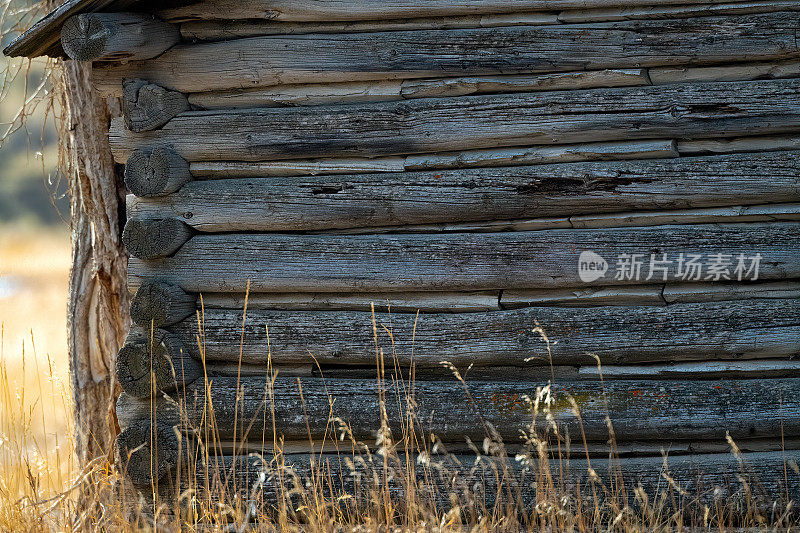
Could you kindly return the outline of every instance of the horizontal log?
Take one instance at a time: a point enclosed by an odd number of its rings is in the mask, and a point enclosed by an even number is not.
[[[159,196],[175,192],[192,179],[188,163],[166,146],[157,146],[152,148],[145,148],[134,151],[128,159],[124,173],[124,181],[129,191],[137,196],[146,197]]]
[[[800,61],[782,61],[778,62],[741,63],[733,65],[702,67],[682,67],[652,68],[647,70],[651,82],[657,85],[675,83],[721,81],[736,81],[762,79],[771,79],[792,78],[800,76]]]
[[[98,66],[94,71],[96,88],[107,94],[116,93],[123,78],[145,78],[158,85],[185,93],[261,87],[283,84],[316,83],[452,76],[508,74],[683,65],[697,65],[738,61],[785,59],[798,56],[800,52],[794,40],[794,15],[775,13],[729,17],[703,17],[654,21],[640,20],[588,25],[517,26],[489,28],[362,33],[268,36],[189,45],[178,45],[156,59],[125,65]]]
[[[420,30],[432,30],[523,25],[527,26],[559,24],[556,13],[532,12],[516,12],[510,14],[464,15],[441,17],[413,18],[359,21],[293,22],[282,22],[271,20],[208,20],[182,22],[180,26],[181,36],[188,41],[212,41],[271,35],[287,35],[341,33],[357,33]]]
[[[142,132],[154,130],[160,128],[176,116],[183,112],[188,111],[190,107],[186,96],[176,91],[171,91],[141,79],[125,79],[123,83],[123,92],[122,105],[125,124],[128,129],[133,132]]]
[[[152,219],[177,218],[202,232],[251,231],[301,231],[422,224],[445,224],[471,221],[537,218],[579,215],[569,219],[574,227],[613,226],[621,211],[691,208],[753,203],[764,204],[794,201],[800,198],[800,152],[772,152],[699,158],[609,162],[592,162],[479,169],[392,173],[201,181],[190,182],[174,194],[157,198],[129,198],[128,217]],[[741,207],[690,211],[686,213],[637,213],[626,215],[635,226],[645,217],[658,219],[653,224],[679,223],[689,218],[696,222],[713,222],[732,217],[800,215],[799,204],[784,206]]]
[[[564,306],[569,307],[615,305],[665,305],[673,303],[695,303],[750,299],[791,298],[800,298],[800,282],[769,282],[749,284],[698,283],[654,285],[635,287],[601,287],[547,290],[506,290],[502,292],[500,304],[503,309],[511,309],[534,306]]]
[[[191,228],[176,218],[156,219],[136,219],[128,218],[123,233],[123,241],[128,251],[132,256],[143,259],[153,259],[165,257],[176,252],[181,246],[191,238],[193,232]]]
[[[679,157],[673,140],[646,140],[566,145],[503,148],[396,157],[387,157],[368,159],[325,159],[301,161],[247,162],[242,161],[196,162],[190,164],[190,170],[197,179],[245,178],[256,177],[296,176],[392,172],[423,170],[525,165],[600,160],[606,161],[613,160],[647,159]]]
[[[247,309],[254,310],[347,310],[370,311],[373,307],[378,312],[467,312],[499,310],[499,291],[474,291],[472,292],[419,292],[397,293],[361,293],[353,294],[331,293],[252,293],[247,296]],[[245,306],[245,295],[232,293],[210,293],[202,295],[202,302],[205,308],[232,309],[243,310]]]
[[[795,377],[800,376],[800,361],[780,359],[776,360],[722,361],[684,362],[653,365],[609,365],[599,368],[595,366],[584,366],[579,369],[579,377],[586,379],[622,379],[699,379],[717,376],[723,376],[728,379],[733,378],[773,378],[790,376]]]
[[[188,386],[181,400],[183,421],[171,419],[173,410],[160,411],[163,400],[154,405],[158,424],[181,424],[203,430],[213,405],[216,438],[259,439],[265,434],[270,442],[275,426],[278,438],[289,440],[318,439],[331,432],[331,417],[341,418],[357,441],[372,441],[381,426],[380,394],[385,400],[386,423],[394,435],[406,435],[409,418],[414,421],[417,436],[435,435],[444,442],[482,441],[487,435],[486,425],[491,425],[505,442],[519,442],[521,433],[531,430],[535,398],[540,397],[539,423],[545,425],[542,402],[548,401],[554,422],[577,443],[583,433],[589,441],[604,441],[610,438],[606,418],[610,418],[618,441],[659,440],[668,448],[670,440],[693,439],[724,440],[729,433],[733,439],[800,435],[800,378],[783,378],[743,380],[601,380],[554,384],[542,392],[545,382],[467,381],[468,393],[458,380],[416,381],[411,388],[404,383],[379,384],[375,379],[278,378],[268,381],[262,377],[218,378],[208,383],[198,381]],[[139,414],[125,414],[126,418],[149,420],[152,407],[148,400],[134,404]],[[408,405],[409,395],[413,395],[413,407]]]
[[[558,20],[562,23],[581,23],[646,19],[668,19],[690,17],[701,17],[727,15],[741,15],[782,11],[791,11],[800,9],[794,0],[768,0],[766,1],[754,1],[723,3],[719,4],[696,2],[692,5],[648,5],[607,7],[599,9],[581,9],[564,11],[558,14]]]
[[[474,454],[419,456],[394,455],[386,461],[379,455],[368,456],[349,453],[293,454],[282,456],[277,463],[268,454],[261,458],[208,457],[191,476],[182,475],[180,479],[163,478],[161,490],[169,502],[190,490],[199,501],[211,506],[219,502],[245,502],[273,510],[279,503],[301,511],[307,507],[294,502],[309,501],[311,491],[325,502],[342,502],[358,507],[374,502],[376,492],[386,495],[401,513],[410,501],[415,502],[415,512],[422,508],[445,513],[456,504],[468,523],[477,521],[489,509],[504,509],[503,513],[526,512],[547,497],[585,500],[585,505],[616,505],[645,495],[649,502],[672,501],[676,511],[693,516],[701,516],[709,509],[756,508],[764,512],[775,509],[785,510],[785,498],[796,499],[800,493],[800,482],[794,472],[784,476],[787,464],[794,464],[800,455],[796,452],[757,452],[735,456],[731,453],[620,459],[597,458],[590,461],[579,457],[564,461],[553,458],[540,462],[537,457],[528,456],[522,461],[483,456],[478,460]],[[299,494],[287,490],[283,483],[296,487],[310,487]],[[171,492],[165,486],[176,481],[181,485]],[[414,497],[406,496],[407,487],[415,487]]]
[[[160,330],[141,330],[134,327],[117,355],[115,367],[117,379],[124,391],[136,398],[149,398],[159,392],[168,392],[182,389],[185,385],[194,381],[203,375],[200,365],[191,355],[177,336]]]
[[[179,287],[161,282],[148,282],[140,286],[131,302],[130,314],[133,321],[140,326],[147,329],[152,328],[159,328],[175,324],[196,313],[196,295],[186,293]]]
[[[713,134],[719,137],[787,132],[800,125],[800,79],[618,88],[416,100],[331,106],[314,106],[283,109],[268,108],[187,112],[173,119],[158,132],[132,133],[117,119],[111,122],[110,141],[117,162],[125,162],[133,149],[158,142],[169,145],[187,161],[228,160],[234,152],[243,160],[296,159],[320,157],[380,156],[544,144],[559,144],[656,138],[691,138]]]
[[[478,94],[526,92],[649,85],[646,69],[610,69],[608,70],[532,75],[486,76],[409,80],[396,80],[344,83],[295,85],[281,85],[274,87],[229,91],[195,93],[188,96],[190,104],[205,109],[294,106],[299,105],[325,105],[345,103],[388,101],[418,98],[458,96]]]
[[[412,362],[420,368],[438,367],[445,360],[461,368],[501,365],[509,366],[594,364],[593,353],[605,364],[625,364],[638,362],[792,356],[800,350],[800,300],[789,298],[648,306],[604,306],[588,308],[535,307],[489,312],[425,314],[407,313],[377,314],[374,319],[377,332],[373,328],[373,316],[370,312],[336,311],[329,312],[249,310],[243,326],[242,310],[222,309],[204,309],[201,329],[196,319],[189,319],[171,329],[198,359],[198,336],[205,360],[265,364],[270,346],[272,361],[283,364],[311,363],[315,361],[322,365],[351,365],[374,366],[376,345],[406,368]],[[550,340],[549,347],[537,325],[541,327]]]
[[[682,155],[704,155],[725,153],[756,152],[783,150],[794,150],[800,148],[800,137],[789,135],[783,136],[771,136],[745,137],[729,139],[721,139],[717,138],[711,139],[681,140],[676,143],[677,151]]]
[[[116,463],[121,472],[135,485],[146,486],[158,481],[178,466],[180,457],[185,454],[175,429],[168,425],[150,423],[149,419],[143,419],[137,423],[127,427],[117,435],[114,446],[114,451]]]
[[[632,228],[574,229],[489,233],[350,235],[245,234],[195,235],[172,256],[148,261],[139,260],[137,253],[129,262],[129,283],[134,290],[142,281],[155,279],[181,286],[186,292],[244,292],[248,282],[252,292],[350,292],[459,291],[648,284],[647,276],[656,281],[714,281],[714,271],[701,264],[722,253],[719,266],[725,267],[725,258],[733,262],[717,279],[777,281],[800,277],[800,257],[795,252],[800,233],[800,224],[789,222],[691,225]],[[597,264],[598,274],[579,276],[579,256],[583,252]],[[700,254],[690,266],[688,254]],[[604,261],[608,268],[605,273],[599,272]],[[650,269],[651,255],[658,268]],[[637,271],[635,258],[644,263]],[[599,260],[587,252],[600,254]],[[684,265],[678,262],[683,252]],[[584,261],[585,270],[593,267]]]
[[[293,22],[403,19],[414,17],[444,17],[479,14],[514,13],[527,10],[554,11],[568,9],[602,8],[620,6],[639,6],[643,5],[660,6],[682,4],[687,0],[488,0],[430,1],[411,0],[371,3],[358,0],[347,0],[336,2],[321,2],[310,0],[273,0],[268,3],[263,0],[206,0],[183,6],[170,6],[159,10],[159,16],[177,22],[196,20],[235,19],[258,19]],[[725,3],[731,0],[700,0],[696,3],[708,4]]]
[[[81,61],[122,61],[143,60],[155,58],[181,41],[178,27],[148,15],[139,13],[82,13],[71,17],[65,21],[61,29],[61,46],[69,58]]]

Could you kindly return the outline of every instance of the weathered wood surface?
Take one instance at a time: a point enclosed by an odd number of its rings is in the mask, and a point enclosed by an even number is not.
[[[160,128],[176,116],[191,109],[186,96],[179,92],[171,91],[141,79],[126,79],[123,83],[123,96],[122,100],[125,125],[130,130],[134,132],[144,132]]]
[[[123,241],[128,252],[133,256],[143,259],[153,259],[165,257],[177,251],[192,236],[193,232],[191,228],[176,218],[156,219],[136,219],[128,218],[123,233]]]
[[[729,453],[681,456],[612,459],[604,458],[559,460],[552,457],[547,463],[547,473],[536,456],[524,461],[483,457],[479,461],[470,453],[426,458],[400,456],[384,463],[382,456],[354,456],[350,453],[294,454],[285,455],[278,466],[267,453],[263,459],[225,456],[202,461],[190,480],[185,474],[180,479],[180,488],[168,489],[176,481],[164,476],[160,488],[169,500],[191,488],[201,488],[198,499],[226,502],[233,492],[247,494],[249,503],[274,508],[279,502],[299,509],[298,497],[282,486],[287,482],[301,486],[312,478],[328,501],[366,504],[376,491],[386,488],[397,509],[402,510],[406,504],[404,479],[426,480],[414,494],[427,504],[444,512],[450,509],[455,501],[460,502],[460,511],[470,522],[497,506],[506,513],[527,513],[545,497],[542,491],[550,490],[549,496],[580,494],[587,504],[594,504],[593,494],[622,501],[633,501],[637,490],[643,491],[649,501],[678,498],[683,512],[695,508],[701,513],[715,502],[732,506],[754,505],[763,511],[785,508],[787,496],[795,501],[800,493],[800,478],[786,465],[798,462],[800,454],[791,452],[760,452],[743,454],[740,459]],[[548,474],[552,474],[552,486],[548,481]]]
[[[502,292],[500,303],[502,309],[511,309],[534,306],[547,306],[552,305],[569,307],[611,305],[665,305],[673,303],[696,303],[747,299],[800,298],[800,282],[777,282],[742,284],[738,283],[728,284],[718,283],[690,283],[640,286],[636,287],[600,287],[546,290],[506,290]]]
[[[668,360],[689,360],[791,356],[800,350],[800,300],[789,298],[649,306],[608,306],[584,308],[535,307],[489,312],[425,314],[407,313],[376,314],[377,345],[389,358],[396,357],[405,367],[413,361],[418,367],[435,367],[445,360],[460,367],[502,365],[519,366],[560,364],[593,364],[595,355],[605,364],[641,363]],[[240,361],[263,365],[267,360],[269,344],[273,361],[283,364],[312,363],[311,355],[321,364],[373,365],[375,360],[376,342],[372,313],[360,311],[287,311],[249,310],[243,326],[242,310],[206,309],[201,317],[203,335],[195,317],[171,328],[198,359],[200,346],[207,361]],[[549,347],[538,328],[539,324],[550,340]]]
[[[800,257],[795,250],[800,234],[800,224],[789,222],[771,223],[686,225],[622,228],[545,230],[527,232],[424,234],[347,235],[251,234],[195,235],[172,256],[149,261],[132,258],[129,263],[129,282],[133,289],[144,280],[156,279],[178,285],[188,292],[243,292],[248,283],[252,292],[393,292],[434,290],[459,291],[647,284],[650,255],[673,261],[667,272],[667,280],[678,281],[678,254],[706,254],[704,260],[720,253],[733,258],[729,276],[738,265],[736,257],[761,255],[758,279],[765,281],[787,280],[800,277]],[[581,251],[593,251],[603,257],[610,267],[606,274],[590,282],[580,281],[578,260]],[[637,280],[636,272],[621,271],[618,280],[615,266],[621,254],[642,254],[639,259],[648,261]],[[708,281],[706,271],[687,273],[685,267],[681,273],[690,281]],[[654,271],[651,280],[662,281],[664,271]],[[742,280],[753,280],[754,271],[748,276],[743,273]]]
[[[800,200],[800,152],[772,152],[763,154],[616,162],[593,162],[463,170],[322,176],[198,181],[186,184],[174,194],[157,198],[128,198],[128,216],[134,218],[179,218],[200,232],[242,231],[299,231],[420,224],[441,224],[473,221],[553,217],[638,210],[675,209],[755,203],[762,204]],[[584,227],[608,222],[601,217],[589,216],[577,219],[574,225]],[[711,211],[708,221],[725,218],[725,212]],[[733,216],[746,215],[745,211],[733,211]]]
[[[174,285],[151,281],[140,286],[131,302],[130,314],[133,321],[140,326],[147,329],[165,327],[175,324],[188,317],[195,314],[196,308],[197,295],[185,293],[181,288]]]
[[[530,11],[553,11],[571,9],[605,8],[623,6],[665,6],[688,3],[684,0],[489,0],[463,0],[455,1],[435,0],[397,0],[377,2],[364,2],[360,0],[347,0],[332,2],[281,0],[225,0],[206,0],[185,6],[167,7],[159,11],[161,17],[177,22],[196,20],[257,19],[294,22],[402,19],[413,17],[446,17],[464,15],[506,13],[516,13]],[[713,4],[729,2],[731,0],[697,0],[694,4]]]
[[[800,62],[793,60],[788,61],[774,62],[742,63],[729,65],[702,67],[681,67],[653,68],[646,70],[650,80],[655,85],[674,83],[721,81],[735,81],[761,79],[769,79],[792,78],[800,76]]]
[[[256,89],[197,93],[189,95],[189,101],[194,105],[205,109],[294,106],[386,101],[432,97],[460,96],[474,94],[526,92],[648,85],[646,69],[606,69],[608,70],[530,75],[481,76],[451,78],[399,80],[322,84],[286,85]]]
[[[718,4],[712,3],[694,2],[689,5],[676,5],[672,6],[658,5],[619,6],[597,9],[579,9],[564,11],[558,14],[558,20],[562,23],[582,23],[644,19],[666,19],[690,17],[701,17],[725,15],[740,15],[781,11],[795,11],[800,9],[797,3],[793,0],[769,0],[767,1],[753,1],[722,3]]]
[[[472,168],[573,162],[596,160],[606,161],[640,159],[670,158],[679,156],[675,142],[670,139],[657,140],[587,143],[571,145],[516,147],[394,157],[302,160],[298,161],[251,162],[241,161],[195,162],[190,164],[191,173],[198,179],[206,179],[295,176],[368,173],[461,168]],[[795,146],[800,149],[800,141]]]
[[[600,368],[588,365],[581,367],[578,372],[580,378],[589,379],[599,379],[602,374],[603,379],[699,379],[720,376],[727,378],[754,378],[759,379],[791,376],[800,377],[800,361],[796,360],[777,359],[773,360],[721,361],[686,362],[651,365],[607,365]]]
[[[116,93],[123,78],[144,78],[165,87],[186,93],[287,84],[498,74],[512,74],[617,68],[695,65],[736,61],[783,59],[800,55],[794,36],[795,14],[776,13],[730,17],[702,17],[686,19],[614,22],[595,25],[514,26],[494,28],[254,37],[227,41],[176,46],[153,61],[99,67],[94,71],[97,88],[109,94]]]
[[[500,291],[474,291],[472,292],[419,292],[397,293],[359,293],[355,294],[337,293],[252,293],[247,296],[247,309],[280,310],[349,310],[370,311],[373,307],[378,312],[469,312],[499,310]],[[202,303],[205,308],[232,309],[241,310],[245,308],[245,294],[225,293],[210,293],[202,295]]]
[[[134,151],[128,159],[124,173],[125,184],[130,192],[137,196],[146,197],[159,196],[175,192],[192,179],[188,163],[166,146],[157,146]]]
[[[469,15],[396,19],[357,21],[298,22],[282,22],[271,20],[208,20],[182,22],[180,26],[182,36],[185,40],[195,42],[273,35],[288,35],[338,33],[356,33],[398,31],[496,27],[501,26],[523,26],[559,24],[557,14],[541,12],[520,12],[511,14]]]
[[[117,355],[115,367],[117,379],[124,391],[136,398],[149,398],[159,392],[169,392],[177,389],[181,390],[186,384],[193,382],[203,375],[202,367],[190,354],[178,337],[170,333],[159,330],[133,328],[128,336],[126,342]]]
[[[663,138],[725,137],[788,132],[800,126],[800,79],[655,86],[481,96],[282,109],[268,108],[187,112],[173,119],[157,132],[132,133],[118,120],[112,121],[110,140],[117,162],[125,162],[132,150],[148,144],[161,143],[169,145],[187,161],[228,160],[234,152],[240,160],[298,159],[320,157],[347,157],[380,156],[492,148],[511,146]]]
[[[794,135],[781,135],[777,136],[744,137],[728,139],[715,138],[677,141],[676,148],[680,155],[705,155],[725,153],[754,152],[784,150],[794,150],[800,148],[800,136]]]
[[[576,441],[584,431],[587,440],[602,441],[609,438],[606,416],[610,417],[618,441],[654,440],[666,442],[683,439],[724,439],[729,432],[733,439],[800,435],[800,378],[740,380],[637,380],[583,381],[553,384],[545,391],[546,382],[492,381],[467,381],[468,393],[456,379],[436,381],[417,381],[413,384],[388,382],[382,385],[375,379],[285,378],[278,376],[267,393],[268,379],[252,377],[218,377],[207,384],[200,380],[186,387],[180,398],[182,420],[175,420],[172,406],[159,410],[168,400],[160,399],[152,408],[149,400],[129,404],[136,407],[138,415],[125,414],[126,418],[148,420],[154,408],[159,424],[178,424],[203,431],[212,404],[219,438],[258,439],[266,433],[268,442],[272,440],[273,414],[277,435],[288,440],[299,440],[330,435],[330,417],[340,417],[358,441],[372,441],[381,427],[379,395],[384,398],[388,426],[395,436],[404,434],[403,428],[411,416],[419,435],[434,434],[444,442],[483,441],[489,424],[505,442],[519,442],[521,432],[531,430],[533,405],[538,395],[550,402],[550,410],[555,422]],[[544,415],[540,413],[538,423],[545,427]],[[580,412],[580,420],[576,415],[570,397]],[[413,394],[413,403],[406,397]]]
[[[66,20],[61,29],[61,42],[64,52],[72,59],[82,61],[127,61],[153,59],[180,42],[180,34],[177,26],[169,24],[150,15],[139,13],[117,13],[84,13],[73,16]]]

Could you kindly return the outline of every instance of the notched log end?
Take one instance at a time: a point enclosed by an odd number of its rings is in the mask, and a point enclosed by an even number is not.
[[[177,465],[180,452],[180,443],[176,428],[166,424],[157,422],[153,424],[148,420],[142,420],[126,428],[117,437],[115,444],[115,458],[118,466],[134,485],[144,486],[156,483]]]
[[[132,321],[146,329],[153,327],[157,328],[170,326],[177,323],[193,314],[196,307],[196,296],[188,294],[179,287],[174,285],[158,282],[145,282],[138,290],[132,301],[130,311]]]
[[[128,219],[123,232],[123,241],[130,254],[138,258],[146,260],[166,257],[174,253],[192,237],[192,229],[183,222],[175,218],[165,219]]]
[[[118,353],[116,363],[116,373],[122,389],[135,398],[147,398],[161,392],[170,392],[194,381],[201,375],[198,363],[191,358],[176,336],[160,330],[154,330],[152,335],[146,335],[134,329]]]
[[[127,128],[133,132],[140,132],[149,131],[160,128],[177,115],[189,110],[190,106],[187,97],[180,92],[169,90],[141,79],[128,79],[123,81],[123,111]]]
[[[106,47],[106,43],[109,33],[102,20],[90,14],[81,14],[70,17],[62,26],[61,35],[62,47],[67,56],[74,60],[83,61],[92,61],[102,57]]]
[[[188,163],[171,148],[162,146],[151,148],[142,148],[134,150],[127,160],[124,175],[125,183],[130,192],[139,197],[150,197],[159,196],[175,192],[192,179]]]

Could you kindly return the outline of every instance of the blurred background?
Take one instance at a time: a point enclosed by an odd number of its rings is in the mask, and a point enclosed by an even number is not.
[[[59,176],[57,169],[58,151],[55,116],[60,111],[53,104],[47,79],[48,63],[1,57],[2,82],[0,86],[0,255],[0,494],[7,503],[34,491],[41,495],[52,494],[71,472],[72,460],[69,420],[69,388],[66,327],[68,274],[70,265],[69,204],[66,193],[67,181]],[[5,46],[12,36],[6,36],[1,43]],[[3,12],[6,17],[19,16]]]

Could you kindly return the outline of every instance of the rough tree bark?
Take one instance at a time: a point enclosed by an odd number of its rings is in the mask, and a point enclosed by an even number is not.
[[[121,170],[114,162],[108,142],[108,131],[110,119],[121,114],[117,100],[104,100],[97,95],[90,83],[91,64],[65,60],[62,67],[64,98],[67,113],[65,139],[68,149],[69,190],[71,201],[72,262],[69,286],[68,341],[75,428],[75,449],[80,464],[109,453],[118,430],[114,409],[118,386],[115,382],[113,367],[117,351],[122,346],[130,324],[128,293],[126,287],[127,256],[121,238],[124,215],[124,184]]]

